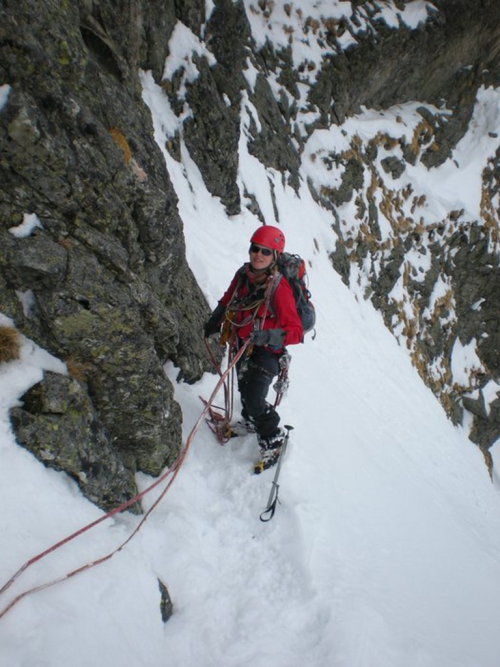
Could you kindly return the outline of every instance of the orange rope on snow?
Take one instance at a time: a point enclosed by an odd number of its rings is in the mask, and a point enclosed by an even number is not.
[[[0,612],[0,619],[19,602],[31,594],[44,590],[58,583],[65,581],[110,559],[127,545],[142,527],[153,511],[157,507],[172,485],[178,473],[196,434],[213,400],[235,364],[244,353],[249,343],[247,340],[232,360],[225,372],[221,375],[212,393],[188,437],[177,459],[172,466],[148,487],[116,508],[63,539],[25,562],[17,571],[3,586],[0,590],[0,594],[5,593],[27,569],[47,556],[79,536],[140,500],[163,482],[168,476],[172,475],[165,487],[129,537],[114,550],[99,558],[52,580],[26,590],[14,597]]]

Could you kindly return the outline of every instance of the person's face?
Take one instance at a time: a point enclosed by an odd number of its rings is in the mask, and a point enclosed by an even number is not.
[[[272,250],[252,243],[250,247],[250,262],[253,269],[258,270],[262,270],[267,268],[270,266],[274,259]]]

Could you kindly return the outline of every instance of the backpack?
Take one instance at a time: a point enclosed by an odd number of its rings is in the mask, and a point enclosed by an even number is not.
[[[316,318],[314,306],[311,301],[311,295],[306,285],[306,271],[305,262],[299,255],[283,252],[279,257],[277,264],[278,270],[278,282],[280,277],[284,276],[290,285],[292,289],[296,304],[297,312],[302,324],[304,335],[314,329]]]

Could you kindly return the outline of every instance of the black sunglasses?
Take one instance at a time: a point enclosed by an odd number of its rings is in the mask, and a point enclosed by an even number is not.
[[[260,252],[263,256],[268,256],[272,255],[273,251],[273,250],[267,248],[263,248],[257,245],[253,244],[251,244],[250,248],[250,252],[257,254]]]

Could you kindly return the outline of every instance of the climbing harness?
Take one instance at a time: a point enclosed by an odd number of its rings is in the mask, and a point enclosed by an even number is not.
[[[273,275],[268,276],[266,280],[256,291],[246,295],[242,298],[236,297],[246,271],[243,267],[227,308],[219,342],[222,347],[228,346],[228,357],[227,380],[223,383],[224,393],[224,405],[216,405],[199,396],[207,411],[206,423],[221,445],[227,443],[232,436],[232,429],[230,425],[233,416],[236,361],[235,356],[243,357],[242,349],[245,348],[245,357],[249,357],[253,349],[253,345],[249,339],[242,340],[237,337],[237,329],[254,322],[254,330],[263,328],[273,292]],[[217,373],[222,377],[222,371],[205,337],[205,345],[212,363]],[[238,312],[251,310],[250,314],[238,323],[237,318]],[[260,319],[258,315],[259,307],[264,304],[264,315]]]

